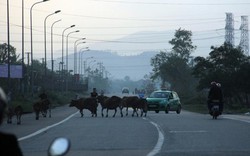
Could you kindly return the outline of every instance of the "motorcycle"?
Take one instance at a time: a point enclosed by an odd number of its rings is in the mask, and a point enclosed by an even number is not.
[[[220,111],[220,104],[218,102],[214,103],[216,102],[212,103],[211,102],[211,106],[210,115],[214,118],[212,119],[217,119],[217,117],[221,114]]]
[[[48,156],[63,156],[67,154],[70,148],[70,140],[66,138],[62,137],[58,137],[60,138],[55,138],[51,143],[48,149]]]

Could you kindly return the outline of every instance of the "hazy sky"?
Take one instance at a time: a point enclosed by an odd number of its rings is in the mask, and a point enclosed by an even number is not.
[[[235,29],[239,29],[241,21],[240,16],[245,15],[250,16],[250,0],[50,0],[50,1],[38,4],[33,9],[33,36],[34,58],[40,59],[44,57],[44,20],[46,16],[58,10],[62,12],[49,17],[46,22],[47,28],[47,58],[50,59],[50,30],[52,23],[62,18],[62,21],[54,25],[54,49],[56,58],[61,56],[62,42],[62,34],[63,30],[73,24],[77,27],[66,30],[65,35],[76,30],[80,30],[79,33],[70,34],[69,43],[70,49],[73,49],[74,42],[79,38],[86,37],[86,44],[79,45],[77,49],[88,46],[92,49],[101,49],[97,43],[104,42],[101,44],[110,43],[116,44],[115,40],[137,32],[152,32],[152,35],[142,35],[143,41],[148,38],[155,38],[155,42],[164,42],[169,40],[174,37],[166,34],[166,40],[162,41],[156,38],[163,38],[156,35],[164,35],[156,32],[169,31],[173,32],[180,27],[187,30],[191,30],[194,33],[199,32],[205,36],[193,36],[194,39],[201,39],[210,34],[215,34],[214,38],[218,37],[223,38],[223,31],[219,31],[225,28],[226,11],[233,13],[235,22]],[[10,44],[17,48],[17,52],[21,54],[21,4],[22,0],[9,0],[10,6]],[[0,0],[0,43],[7,42],[7,0]],[[30,7],[39,0],[25,0],[25,52],[30,52]],[[108,50],[116,51],[121,54],[132,54],[134,49],[128,48],[127,50],[116,48],[101,46]],[[151,48],[144,49],[143,44],[138,44],[140,38],[132,40],[130,44],[142,51],[150,49]],[[156,50],[165,49],[154,44],[151,50]],[[152,39],[144,44],[149,45]],[[211,45],[208,40],[207,47]],[[169,44],[166,42],[166,50]],[[239,35],[237,39],[239,40]]]

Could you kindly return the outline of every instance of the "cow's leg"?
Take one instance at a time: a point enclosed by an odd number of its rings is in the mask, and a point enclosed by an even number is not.
[[[115,110],[113,111],[115,111],[113,115],[113,117],[115,117],[117,110],[117,108],[115,108]]]
[[[104,108],[102,106],[102,111],[101,112],[103,118],[104,116],[103,112]]]
[[[122,118],[123,116],[122,108],[120,106],[120,112]]]
[[[8,114],[7,123],[10,124],[12,123],[12,115]]]
[[[107,107],[106,113],[106,117],[108,117],[108,109]]]
[[[83,116],[83,110],[82,109],[80,110],[79,111],[81,115],[82,118]]]
[[[18,114],[18,123],[16,124],[21,124],[21,114]]]
[[[49,118],[51,118],[51,104],[49,104]]]
[[[36,120],[39,120],[39,111],[35,111]]]
[[[126,107],[126,116],[128,116],[128,107]]]

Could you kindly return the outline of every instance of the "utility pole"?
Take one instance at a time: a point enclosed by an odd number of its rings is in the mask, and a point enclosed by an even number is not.
[[[30,52],[26,52],[27,56],[27,63],[29,67],[30,64]]]

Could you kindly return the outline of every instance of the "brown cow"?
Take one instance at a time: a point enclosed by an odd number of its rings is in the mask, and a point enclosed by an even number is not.
[[[102,117],[104,116],[103,111],[105,109],[107,109],[106,113],[106,117],[108,117],[108,112],[109,110],[113,110],[115,111],[113,115],[114,118],[117,112],[117,108],[119,108],[121,113],[121,117],[123,117],[122,111],[120,105],[121,107],[121,103],[122,99],[120,97],[116,96],[109,97],[105,96],[98,96],[97,98],[99,103],[101,104],[102,108]]]
[[[137,101],[139,98],[136,96],[124,96],[122,99],[122,103],[121,101],[122,106],[121,109],[126,108],[126,117],[128,114],[128,109],[129,107],[133,109],[132,117],[133,117],[135,112],[137,115],[138,116],[136,105]]]
[[[12,117],[15,116],[16,116],[17,122],[17,124],[21,124],[21,117],[23,113],[23,109],[21,105],[17,105],[15,108],[9,107],[8,106],[7,113],[7,123],[10,124],[12,123]]]
[[[129,107],[133,109],[132,118],[136,112],[137,117],[138,116],[139,116],[138,112],[137,111],[139,108],[141,111],[141,115],[142,117],[144,112],[145,113],[144,116],[146,116],[147,112],[147,103],[146,99],[140,98],[136,96],[124,96],[122,99],[122,108],[124,108],[125,106],[126,110],[126,117],[128,114],[128,109]]]
[[[95,98],[91,98],[91,97],[89,98],[83,98],[71,100],[69,107],[77,107],[75,108],[79,109],[79,111],[81,115],[82,118],[83,116],[83,109],[87,109],[92,113],[92,117],[97,116],[97,105],[98,107],[97,99]]]
[[[49,117],[51,117],[51,104],[49,100],[47,99],[43,99],[45,100],[40,100],[34,103],[33,105],[33,109],[35,113],[36,117],[36,120],[39,120],[39,115],[41,111],[43,117],[46,117],[47,116],[47,112],[49,109]]]

